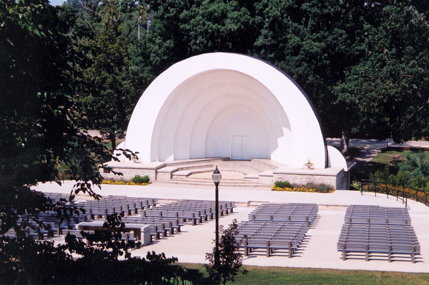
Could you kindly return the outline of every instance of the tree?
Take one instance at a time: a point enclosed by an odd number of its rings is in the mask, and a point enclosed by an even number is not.
[[[140,247],[142,242],[135,242],[134,240],[126,241],[122,240],[122,236],[125,232],[125,225],[121,220],[121,216],[118,212],[111,215],[108,215],[106,220],[103,225],[103,229],[95,230],[94,233],[81,232],[82,236],[91,244],[88,245],[81,241],[77,240],[75,236],[68,234],[65,239],[69,252],[78,254],[83,256],[84,258],[96,261],[110,260],[111,261],[117,261],[119,256],[124,256],[125,260],[131,258],[131,254],[128,250]],[[94,243],[97,245],[92,245]]]
[[[148,254],[147,259],[131,258],[122,263],[116,260],[119,255],[124,254],[128,257],[127,250],[132,244],[125,244],[119,237],[124,228],[118,216],[110,217],[106,224],[106,232],[90,237],[102,243],[96,254],[75,260],[69,251],[80,243],[68,236],[69,245],[57,245],[48,241],[37,242],[31,237],[26,237],[25,230],[31,219],[41,227],[45,226],[38,217],[41,212],[54,211],[64,219],[79,212],[75,207],[66,207],[64,200],[54,203],[41,193],[30,189],[36,184],[51,181],[61,184],[60,169],[65,164],[71,171],[71,176],[76,182],[70,193],[70,200],[78,193],[84,192],[95,198],[99,197],[92,188],[100,185],[102,179],[97,164],[110,156],[99,139],[94,139],[80,130],[81,126],[75,118],[80,111],[74,100],[75,66],[80,63],[81,53],[74,50],[68,31],[75,16],[62,8],[53,7],[45,0],[24,1],[5,0],[1,2],[0,17],[0,93],[0,188],[0,284],[24,283],[33,284],[59,283],[64,284],[90,283],[151,282],[157,284],[186,279],[187,273],[180,267],[170,267],[178,259],[166,258],[164,254]],[[15,237],[3,236],[11,229]],[[130,278],[124,282],[123,272]],[[87,248],[86,253],[94,250]],[[94,263],[96,256],[100,258]]]
[[[102,146],[80,131],[74,120],[74,114],[78,111],[73,103],[69,64],[73,59],[73,53],[70,49],[70,40],[66,35],[69,18],[61,18],[57,15],[58,10],[43,1],[37,1],[30,3],[10,1],[3,1],[4,6],[0,15],[2,24],[0,48],[2,65],[0,76],[0,87],[2,94],[0,100],[1,118],[0,130],[2,134],[0,141],[1,184],[5,187],[12,187],[26,185],[34,185],[39,182],[53,181],[58,180],[58,166],[63,163],[67,163],[76,168],[76,178],[85,182],[90,181],[96,183],[101,182],[97,167],[91,168],[87,164],[106,155]]]
[[[195,55],[210,52],[234,52],[246,54],[251,54],[252,45],[257,35],[253,17],[253,1],[231,1],[219,0],[211,1],[207,0],[201,1],[188,0],[184,1],[165,0],[148,0],[150,11],[153,16],[151,30],[142,41],[138,42],[140,57],[146,68],[145,73],[149,82],[174,63]]]
[[[43,194],[30,190],[33,185],[49,181],[60,183],[59,169],[63,163],[73,169],[74,178],[77,182],[71,191],[71,197],[80,192],[85,192],[94,197],[98,197],[92,187],[101,183],[101,178],[95,161],[106,156],[106,150],[95,140],[80,131],[74,119],[74,113],[78,111],[73,102],[69,63],[73,61],[73,52],[70,48],[70,39],[67,35],[69,17],[59,17],[58,8],[50,6],[48,2],[43,0],[27,1],[12,1],[6,0],[1,2],[0,22],[2,27],[0,31],[0,88],[1,92],[0,101],[0,194],[0,234],[2,235],[11,229],[15,231],[16,239],[1,239],[1,269],[6,271],[16,273],[16,282],[31,281],[30,267],[32,261],[27,259],[40,253],[41,258],[59,257],[60,248],[54,249],[48,244],[39,245],[25,236],[26,219],[19,219],[24,214],[38,223],[37,213],[48,210],[53,210],[64,216],[75,209],[65,210],[60,203],[53,205]],[[28,250],[28,255],[21,252],[16,252],[17,248]],[[68,259],[68,254],[61,254],[61,258]]]
[[[327,136],[342,137],[343,152],[347,151],[349,136],[361,136],[382,139],[391,137],[398,142],[412,138],[420,138],[427,130],[427,122],[424,114],[427,107],[426,89],[427,43],[427,20],[407,1],[376,2],[372,3],[362,1],[260,1],[255,5],[258,25],[261,32],[255,44],[255,54],[271,62],[292,76],[306,92],[318,111]]]
[[[219,246],[219,264],[216,264],[215,260],[217,248],[215,246],[212,253],[207,253],[205,259],[209,261],[209,265],[205,265],[207,271],[212,282],[216,284],[225,284],[229,281],[234,281],[235,277],[239,272],[242,265],[242,255],[239,251],[239,241],[237,241],[235,237],[238,233],[238,226],[237,221],[235,218],[226,230],[221,226],[219,230],[220,237]],[[246,271],[241,272],[246,275],[247,271]]]
[[[255,44],[255,54],[277,66],[294,78],[310,98],[319,114],[326,136],[342,137],[344,142],[348,142],[348,138],[352,129],[358,122],[352,115],[356,106],[337,101],[338,96],[333,87],[344,80],[347,69],[357,63],[362,55],[359,45],[362,36],[363,16],[369,12],[367,7],[363,1],[259,1],[256,11],[261,32]]]
[[[358,63],[348,68],[345,79],[335,87],[338,97],[337,102],[355,106],[355,120],[359,119],[359,123],[354,128],[355,135],[366,136],[380,140],[391,137],[397,142],[401,142],[411,139],[418,139],[428,134],[428,119],[427,114],[429,110],[428,77],[429,58],[428,49],[429,26],[423,15],[405,3],[401,5],[385,5],[379,9],[374,19],[368,19],[363,31],[366,39],[361,43],[361,48],[364,52]]]
[[[107,1],[81,2],[79,6],[73,3],[66,8],[74,10],[78,17],[73,32],[75,48],[81,52],[81,56],[85,59],[82,64],[74,66],[79,75],[75,79],[80,85],[77,91],[80,105],[82,109],[79,118],[85,123],[86,127],[98,130],[111,141],[112,151],[116,148],[116,138],[124,135],[133,107],[137,100],[142,88],[142,79],[133,71],[134,67],[131,52],[131,43],[136,40],[133,32],[137,26],[141,17],[145,17],[145,7],[133,1],[125,1],[113,0]]]

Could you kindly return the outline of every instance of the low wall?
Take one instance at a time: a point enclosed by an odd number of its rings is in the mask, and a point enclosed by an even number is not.
[[[264,171],[258,175],[258,182],[263,185],[272,186],[275,181],[288,181],[293,184],[299,184],[304,185],[309,183],[330,185],[335,190],[340,190],[349,189],[349,184],[350,184],[348,172],[346,172],[341,168],[312,169],[302,168],[280,167],[273,171]],[[149,176],[150,180],[154,181],[158,180],[163,181],[167,181],[171,179],[171,173],[170,169],[167,169],[166,164],[161,162],[153,163],[115,162],[110,162],[105,165],[111,168],[116,172],[120,172],[124,175],[115,175],[112,171],[108,172],[101,170],[103,178],[111,180],[120,180],[131,181],[136,175],[145,176]],[[186,179],[186,176],[175,175],[175,180],[182,180]]]
[[[347,172],[340,168],[313,169],[299,169],[283,168],[279,168],[273,172],[273,182],[278,181],[288,181],[292,184],[304,185],[308,183],[321,184],[329,185],[335,189],[333,190],[342,190],[349,189]]]
[[[105,164],[105,165],[114,171],[107,171],[105,169],[101,169],[101,174],[104,179],[117,181],[118,180],[122,180],[129,181],[133,179],[137,175],[144,176],[148,176],[152,182],[157,180],[157,170],[165,166],[165,163],[154,163],[146,164],[130,162],[129,163],[121,162],[120,163],[114,162],[110,162]],[[112,172],[119,172],[123,175],[116,175]]]

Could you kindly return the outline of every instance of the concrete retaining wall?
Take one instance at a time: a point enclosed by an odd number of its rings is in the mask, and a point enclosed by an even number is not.
[[[342,169],[326,168],[328,169],[288,169],[280,168],[273,173],[273,182],[278,181],[288,181],[292,184],[304,185],[308,183],[321,184],[325,184],[330,186],[334,188],[334,190],[344,190],[349,188],[348,183],[348,177],[347,173]]]

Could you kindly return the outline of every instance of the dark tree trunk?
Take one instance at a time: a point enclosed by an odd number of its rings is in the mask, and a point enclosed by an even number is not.
[[[116,148],[116,138],[115,134],[112,135],[111,133],[110,138],[112,150],[112,154]]]
[[[349,144],[349,133],[346,131],[342,131],[341,138],[341,147],[340,145],[341,152],[343,155],[347,153],[348,152]]]

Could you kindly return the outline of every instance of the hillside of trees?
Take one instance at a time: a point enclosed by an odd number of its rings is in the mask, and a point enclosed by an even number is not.
[[[74,50],[82,53],[85,64],[82,60],[75,70],[82,72],[76,78],[82,85],[77,99],[82,105],[82,117],[87,119],[88,127],[101,130],[113,139],[124,132],[133,106],[146,86],[165,69],[179,61],[198,54],[210,52],[232,52],[246,54],[262,59],[278,67],[295,79],[311,99],[321,119],[328,137],[342,137],[346,143],[350,137],[381,139],[392,138],[397,142],[428,137],[427,118],[428,104],[427,75],[429,29],[426,16],[429,5],[423,2],[410,0],[370,2],[362,1],[254,1],[178,1],[148,1],[143,3],[131,1],[89,2],[70,1],[61,8],[75,17],[70,33],[73,38]]]

